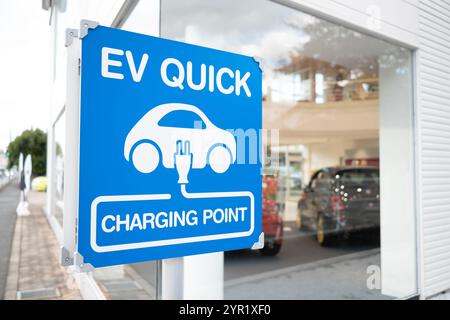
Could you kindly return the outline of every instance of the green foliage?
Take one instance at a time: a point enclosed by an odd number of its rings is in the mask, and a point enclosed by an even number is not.
[[[18,162],[20,153],[23,153],[24,159],[29,154],[31,154],[32,160],[32,173],[34,176],[45,175],[46,169],[47,135],[46,133],[39,129],[32,130],[28,130],[24,131],[21,135],[15,138],[9,145],[7,149],[9,156],[8,168],[12,168],[14,166],[18,166]]]

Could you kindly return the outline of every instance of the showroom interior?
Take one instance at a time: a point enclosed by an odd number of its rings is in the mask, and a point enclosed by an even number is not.
[[[387,27],[381,26],[381,31],[362,23],[346,22],[344,18],[330,18],[321,8],[309,3],[301,5],[296,1],[201,1],[152,0],[148,1],[82,1],[77,5],[70,1],[62,1],[52,18],[53,56],[54,69],[49,159],[51,185],[48,197],[48,216],[55,232],[61,240],[64,209],[64,157],[66,145],[65,88],[65,28],[77,26],[81,18],[98,21],[104,25],[255,57],[263,71],[263,128],[269,137],[264,146],[263,195],[263,215],[277,216],[278,227],[274,242],[278,247],[270,252],[251,250],[213,254],[209,257],[186,259],[185,282],[187,288],[197,282],[197,289],[185,289],[185,297],[204,297],[232,299],[389,299],[417,297],[421,284],[420,253],[418,249],[417,179],[415,113],[416,90],[415,69],[416,49],[407,36],[401,41],[382,35]],[[160,299],[164,262],[145,262],[130,265],[100,268],[88,275],[78,275],[78,281],[85,284],[86,295],[92,298],[131,298]],[[187,271],[203,270],[205,263],[215,270],[203,271],[204,281]],[[325,218],[328,214],[319,210],[318,202],[329,206],[335,218]],[[329,230],[325,228],[325,236],[317,231],[328,223]],[[323,237],[334,240],[324,245]]]
[[[265,196],[276,200],[276,213],[282,217],[285,238],[274,261],[263,259],[255,253],[225,254],[225,298],[253,298],[256,292],[265,292],[255,297],[262,298],[268,295],[267,289],[285,280],[282,275],[272,276],[269,272],[283,269],[275,265],[290,267],[335,258],[328,263],[339,268],[346,254],[372,252],[372,256],[351,260],[360,264],[360,287],[354,282],[353,294],[374,298],[390,298],[372,290],[362,290],[367,267],[380,264],[380,257],[376,250],[379,246],[376,240],[380,216],[380,187],[389,192],[390,186],[401,183],[402,177],[388,175],[398,164],[385,160],[383,169],[371,189],[359,181],[362,192],[375,192],[368,200],[356,194],[344,197],[348,192],[341,191],[341,201],[366,201],[363,206],[374,206],[373,230],[359,233],[356,240],[351,238],[367,223],[364,216],[355,226],[355,231],[330,248],[320,247],[314,240],[314,230],[297,230],[298,201],[316,171],[329,167],[372,169],[378,175],[380,165],[392,144],[399,138],[396,131],[389,131],[387,118],[407,115],[403,123],[410,132],[400,132],[407,151],[412,155],[412,115],[408,104],[411,100],[411,54],[409,50],[272,2],[249,1],[237,7],[225,2],[210,4],[200,1],[189,1],[182,5],[175,1],[163,1],[161,9],[161,37],[206,46],[256,57],[263,69],[263,128],[269,131],[277,130],[279,139],[268,146],[271,159],[263,175],[275,179],[276,190]],[[314,266],[306,272],[292,272],[289,276],[297,280],[298,284],[288,290],[270,290],[274,298],[296,298],[327,297],[329,280],[334,278],[338,283],[346,274],[330,273],[326,284],[319,280],[323,268]],[[258,285],[254,283],[226,286],[227,279],[245,278],[256,271],[268,272],[268,278],[260,278]],[[371,215],[365,208],[351,215]],[[270,203],[263,200],[263,212],[269,210]],[[392,96],[390,86],[396,86],[397,96]],[[388,202],[385,211],[393,210]],[[402,110],[396,115],[392,109]],[[315,292],[305,289],[315,287]]]

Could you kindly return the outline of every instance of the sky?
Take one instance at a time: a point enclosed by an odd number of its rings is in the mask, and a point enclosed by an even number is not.
[[[11,138],[13,139],[24,130],[31,128],[40,128],[46,131],[50,117],[50,96],[51,62],[50,39],[50,28],[49,24],[50,12],[41,9],[41,1],[33,0],[0,0],[0,115],[0,150],[5,150]]]

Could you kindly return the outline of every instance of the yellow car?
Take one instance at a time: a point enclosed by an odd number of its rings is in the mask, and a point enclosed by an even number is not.
[[[39,177],[34,178],[31,185],[32,189],[36,191],[46,191],[47,189],[47,185],[48,181],[47,177],[43,176],[39,176]]]

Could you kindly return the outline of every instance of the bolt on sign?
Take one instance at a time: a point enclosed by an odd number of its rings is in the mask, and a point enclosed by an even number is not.
[[[79,155],[75,243],[75,265],[97,267],[229,250],[260,247],[263,241],[262,218],[261,142],[259,136],[262,126],[262,75],[258,63],[251,57],[96,25],[80,31]],[[249,155],[251,151],[257,152],[258,161],[247,161],[254,158]]]

